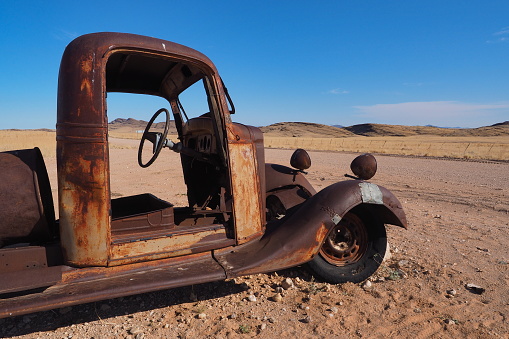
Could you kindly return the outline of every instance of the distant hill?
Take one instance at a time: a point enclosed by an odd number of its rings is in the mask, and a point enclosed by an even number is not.
[[[348,127],[345,127],[345,129],[357,135],[372,136],[400,136],[423,135],[452,136],[492,136],[509,135],[509,122],[505,122],[489,126],[474,128],[446,128],[427,126],[408,126],[396,125],[374,124],[361,124]]]
[[[320,124],[303,122],[283,122],[265,126],[260,128],[265,135],[287,137],[341,137],[354,136],[354,133],[344,129],[332,126]]]
[[[504,121],[506,122],[498,123],[491,125],[491,127],[504,126],[509,126],[509,121]]]
[[[448,128],[429,126],[410,126],[378,124],[360,124],[347,127],[341,127],[305,122],[283,122],[261,127],[260,128],[265,135],[274,137],[278,136],[283,137],[304,137],[327,138],[358,136],[365,136],[369,137],[378,136],[403,136],[424,135],[447,136],[498,136],[509,135],[509,121],[494,124],[494,125],[475,128]],[[142,120],[118,118],[109,123],[109,129],[118,132],[132,132],[144,130],[148,122]],[[173,119],[170,123],[170,134],[177,134]],[[159,123],[154,125],[158,129],[163,129],[164,123]]]
[[[126,119],[122,118],[117,118],[109,123],[108,129],[117,132],[123,132],[130,133],[138,131],[143,131],[148,123],[147,121],[130,118]],[[175,122],[171,119],[169,129],[169,134],[175,134],[177,133],[175,125]],[[162,130],[164,127],[164,122],[154,123],[153,127],[157,130]]]

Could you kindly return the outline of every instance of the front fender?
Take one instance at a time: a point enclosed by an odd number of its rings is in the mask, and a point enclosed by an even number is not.
[[[336,225],[343,216],[355,206],[362,204],[368,205],[373,214],[379,218],[384,224],[390,224],[407,228],[407,220],[402,206],[398,199],[387,189],[381,186],[361,180],[350,180],[336,183],[327,187],[318,193],[315,197],[319,200],[319,204],[328,211],[330,217],[335,219]],[[336,219],[339,215],[339,220]]]
[[[294,209],[291,214],[281,219],[268,224],[266,232],[261,238],[240,246],[214,251],[214,256],[225,269],[229,277],[273,271],[295,266],[311,260],[318,252],[323,240],[330,230],[354,207],[363,204],[371,208],[370,212],[383,222],[407,228],[407,221],[401,205],[397,199],[389,190],[374,184],[358,180],[350,180],[336,183],[325,188]]]

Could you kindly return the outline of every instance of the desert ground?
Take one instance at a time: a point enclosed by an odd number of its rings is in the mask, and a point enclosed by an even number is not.
[[[27,338],[258,338],[294,337],[307,338],[389,338],[509,338],[509,253],[507,249],[509,222],[509,162],[453,160],[377,155],[378,172],[371,181],[392,190],[404,205],[409,223],[407,230],[394,226],[387,226],[392,255],[369,281],[361,284],[330,285],[314,278],[304,266],[275,272],[115,299],[0,320],[0,337]],[[145,192],[150,192],[177,205],[186,203],[185,188],[177,156],[167,149],[149,169],[141,169],[136,162],[137,140],[112,139],[110,155],[112,166],[112,193],[113,197]],[[311,151],[312,165],[306,178],[319,190],[336,181],[347,180],[343,175],[350,172],[349,163],[358,154],[342,152]],[[288,165],[292,150],[266,149],[266,161]],[[55,198],[56,186],[55,157],[49,156],[46,160]]]

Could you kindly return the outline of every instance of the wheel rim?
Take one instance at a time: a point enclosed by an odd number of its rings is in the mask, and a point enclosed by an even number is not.
[[[329,263],[336,266],[345,266],[356,262],[360,260],[367,250],[368,239],[368,235],[366,227],[360,218],[353,214],[347,214],[328,234],[320,250],[321,256]]]

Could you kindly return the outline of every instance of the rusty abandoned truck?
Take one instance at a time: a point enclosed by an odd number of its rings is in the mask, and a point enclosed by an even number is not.
[[[339,181],[317,192],[306,179],[304,171],[312,164],[306,151],[298,148],[290,160],[291,167],[265,163],[263,137],[260,129],[232,122],[233,103],[213,63],[204,55],[188,47],[158,39],[123,33],[93,33],[76,38],[67,47],[62,57],[58,81],[57,126],[58,221],[55,216],[54,204],[46,167],[39,149],[7,151],[0,154],[0,318],[151,291],[221,280],[244,275],[274,271],[306,263],[316,276],[331,283],[360,282],[372,275],[380,265],[387,250],[385,223],[407,228],[406,217],[399,201],[389,190],[368,181],[376,170],[376,159],[371,155],[361,155],[353,161],[351,167],[356,177]],[[188,206],[176,206],[149,193],[112,198],[111,192],[106,97],[115,92],[159,96],[168,104],[152,116],[141,138],[137,159],[140,166],[148,167],[160,156],[178,151],[187,190]],[[195,83],[206,92],[205,111],[189,118],[180,99],[183,93]],[[171,113],[178,135],[178,142],[167,139]],[[164,128],[154,132],[152,126],[157,116],[165,118]],[[169,172],[164,174],[170,179],[175,175]]]

